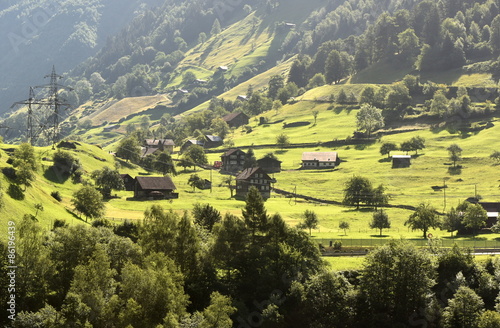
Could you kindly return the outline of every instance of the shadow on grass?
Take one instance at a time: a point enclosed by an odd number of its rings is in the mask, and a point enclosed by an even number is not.
[[[447,170],[450,175],[460,175],[462,172],[462,166],[458,165],[460,166],[457,166],[449,167],[448,170]]]
[[[133,164],[129,162],[123,160],[117,157],[114,158],[119,162],[119,163],[121,167],[126,168],[133,169],[137,167]]]
[[[63,172],[62,170],[58,170],[55,166],[50,166],[45,170],[44,174],[44,178],[52,182],[56,183],[63,184],[69,179],[70,175],[68,172]]]
[[[66,209],[67,213],[73,216],[74,219],[75,217],[75,219],[80,221],[84,223],[90,223],[84,220],[80,217],[74,213],[74,212],[67,208]]]
[[[288,152],[288,150],[282,149],[275,151],[275,153],[280,155],[284,154]]]
[[[389,235],[383,235],[378,234],[374,235],[370,235],[370,237],[375,238],[386,238],[391,236]]]
[[[378,162],[380,163],[384,163],[391,162],[392,159],[390,158],[382,158],[384,159],[379,159]]]
[[[365,150],[366,148],[367,147],[371,145],[367,144],[360,144],[355,146],[354,145],[354,149],[359,150]]]
[[[342,212],[350,213],[355,212],[373,212],[374,209],[371,207],[361,207],[358,209],[355,208],[353,209],[342,210]]]
[[[12,198],[16,200],[24,200],[25,198],[25,196],[23,190],[16,184],[10,184],[7,190],[7,194]]]

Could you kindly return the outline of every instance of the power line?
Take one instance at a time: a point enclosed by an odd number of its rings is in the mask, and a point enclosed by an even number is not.
[[[60,90],[65,90],[72,91],[73,89],[57,83],[62,77],[56,73],[54,65],[52,72],[43,78],[50,78],[50,83],[33,87],[30,87],[29,96],[27,100],[17,102],[12,105],[11,108],[17,105],[28,105],[27,126],[27,134],[28,140],[31,145],[35,144],[41,134],[44,133],[51,142],[53,147],[59,141],[60,137],[59,124],[61,115],[59,111],[72,107],[67,103],[59,95]],[[35,89],[48,89],[47,96],[42,98],[35,95]]]

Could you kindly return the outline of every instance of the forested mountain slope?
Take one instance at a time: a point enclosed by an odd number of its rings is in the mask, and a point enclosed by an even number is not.
[[[78,0],[61,1],[51,0],[33,1],[21,0],[19,1],[3,1],[0,5],[0,48],[2,52],[0,59],[0,113],[6,112],[14,101],[27,98],[28,86],[32,85],[51,70],[51,66],[56,65],[60,73],[70,70],[88,57],[93,55],[105,45],[107,38],[117,33],[135,17],[149,7],[158,5],[162,2],[158,0],[135,0],[127,1],[111,0],[107,1],[99,0],[84,1]]]

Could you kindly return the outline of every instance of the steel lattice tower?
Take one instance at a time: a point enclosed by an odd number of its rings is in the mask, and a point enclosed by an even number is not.
[[[24,101],[16,102],[12,107],[16,105],[28,105],[27,126],[27,136],[30,144],[34,145],[42,132],[48,137],[47,138],[53,145],[59,141],[59,119],[61,110],[71,107],[66,101],[59,96],[59,91],[65,89],[71,91],[74,89],[58,84],[58,80],[63,77],[56,74],[55,67],[53,66],[52,72],[43,78],[50,78],[50,83],[48,84],[32,87],[30,87],[29,98]],[[35,89],[43,89],[47,90],[45,98],[37,98],[35,94]]]

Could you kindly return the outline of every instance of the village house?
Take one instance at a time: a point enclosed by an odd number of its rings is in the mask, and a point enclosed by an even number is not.
[[[121,177],[123,181],[124,185],[126,191],[134,191],[135,183],[135,179],[131,176],[128,174],[120,174]]]
[[[302,155],[302,169],[313,169],[334,168],[340,163],[337,152],[304,152]]]
[[[181,150],[181,153],[186,151],[190,146],[194,145],[198,145],[202,147],[204,147],[205,142],[200,140],[192,139],[191,140],[187,140],[181,147],[180,152]]]
[[[248,124],[249,122],[249,117],[245,114],[241,112],[235,112],[224,116],[224,117],[221,118],[227,123],[229,127],[237,127]]]
[[[178,193],[173,193],[176,188],[173,182],[170,177],[166,176],[161,177],[136,177],[135,180],[134,194],[134,198],[139,199],[149,198],[156,199],[173,199],[178,198]]]
[[[498,216],[500,212],[500,203],[498,202],[479,202],[478,204],[480,205],[486,210],[488,219],[487,218],[486,224],[486,228],[490,228],[497,223],[498,219]]]
[[[204,147],[207,148],[213,148],[221,146],[223,144],[223,140],[221,137],[213,135],[205,135],[205,140]]]
[[[222,161],[221,169],[225,171],[233,172],[237,172],[243,169],[243,168],[245,161],[245,155],[247,154],[240,149],[231,149],[224,153],[221,157],[221,163]]]
[[[411,155],[393,155],[392,158],[392,168],[406,168],[411,166]]]
[[[162,151],[166,151],[170,153],[173,153],[175,144],[173,140],[171,139],[145,139],[143,145],[144,147],[149,148],[153,148],[158,149]]]
[[[265,157],[258,160],[257,161],[257,166],[261,168],[267,173],[277,173],[281,172],[281,164],[282,162],[275,158],[269,157]]]
[[[271,188],[271,184],[273,180],[262,168],[256,167],[248,168],[242,171],[236,178],[236,198],[245,198],[247,194],[250,187],[253,186],[257,188],[261,194],[264,199],[270,198]]]

